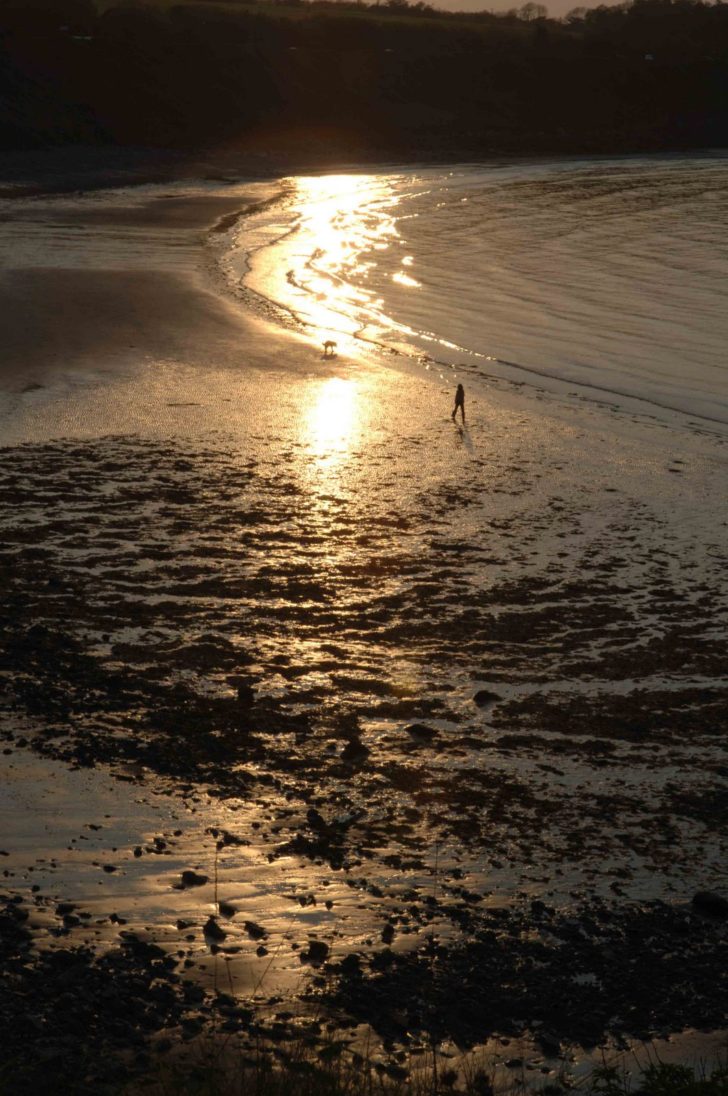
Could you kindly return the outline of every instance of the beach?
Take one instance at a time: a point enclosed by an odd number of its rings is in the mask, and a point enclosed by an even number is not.
[[[460,374],[433,361],[341,340],[334,357],[322,358],[322,330],[279,323],[231,292],[216,262],[226,234],[280,191],[278,181],[190,186],[182,183],[5,203],[3,223],[0,514],[3,612],[0,657],[3,752],[2,861],[6,960],[15,978],[0,1008],[15,1054],[25,1044],[30,1001],[45,1017],[30,1036],[58,1069],[77,1060],[62,1001],[70,986],[56,971],[76,964],[78,986],[91,985],[86,1023],[112,1059],[126,1037],[105,1010],[99,964],[127,981],[130,1016],[139,1008],[134,978],[166,986],[144,1013],[146,1042],[194,1040],[216,1017],[250,1039],[330,1016],[345,1047],[373,1030],[382,1063],[433,1044],[469,1050],[500,1037],[494,1059],[532,1062],[533,1082],[558,1075],[566,1048],[578,1047],[575,1072],[593,1047],[700,1032],[710,1055],[723,1045],[727,1017],[718,971],[728,948],[720,905],[694,896],[725,890],[727,435],[717,424],[488,372]],[[466,384],[467,427],[451,422],[455,382]],[[90,1092],[113,1082],[98,1059]]]

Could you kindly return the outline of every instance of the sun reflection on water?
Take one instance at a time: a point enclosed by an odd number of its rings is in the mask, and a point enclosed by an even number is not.
[[[320,382],[305,416],[305,434],[311,451],[319,464],[338,463],[350,449],[353,437],[359,427],[359,394],[356,380],[332,377]]]
[[[404,271],[399,271],[392,275],[392,280],[396,283],[409,288],[419,288],[420,284],[417,280],[408,275]]]
[[[350,353],[356,349],[355,335],[361,327],[362,316],[377,314],[383,302],[361,285],[376,264],[376,253],[386,250],[399,236],[393,211],[400,199],[375,175],[335,175],[320,177],[301,177],[296,180],[297,243],[290,257],[287,273],[288,287],[296,292],[296,310],[314,329],[316,338],[323,342],[335,331],[340,350]]]

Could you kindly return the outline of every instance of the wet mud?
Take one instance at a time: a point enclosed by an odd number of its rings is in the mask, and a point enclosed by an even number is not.
[[[89,946],[76,909],[57,916],[58,938],[36,948],[25,916],[49,900],[30,891],[18,866],[6,869],[3,948],[8,949],[11,1014],[23,1000],[63,1001],[78,979],[101,1035],[144,1060],[147,1035],[169,1029],[194,1031],[215,1016],[246,1031],[254,1021],[248,1005],[187,977],[187,931],[213,955],[241,949],[260,960],[284,945],[305,976],[286,996],[286,1010],[305,1016],[314,1001],[345,1029],[366,1023],[390,1046],[445,1039],[469,1048],[495,1033],[543,1032],[553,1054],[568,1044],[726,1025],[725,998],[716,972],[725,964],[726,918],[690,903],[696,890],[720,891],[726,851],[726,552],[722,532],[671,521],[668,511],[597,480],[579,497],[541,483],[560,466],[513,444],[509,461],[470,459],[453,469],[450,455],[427,452],[428,476],[418,474],[427,439],[385,437],[349,454],[346,475],[293,439],[253,439],[243,452],[220,436],[197,442],[120,438],[20,446],[0,451],[0,724],[6,758],[26,750],[79,770],[102,768],[132,787],[146,783],[225,816],[208,834],[222,865],[242,848],[265,869],[291,865],[319,911],[351,894],[346,932],[325,919],[295,934],[229,900],[196,861],[177,877],[179,890],[205,893],[205,914],[163,939],[137,939],[138,924],[118,925],[110,951]],[[45,1013],[23,1029],[49,1055],[75,1032]],[[103,996],[110,979],[128,1005],[118,1028]],[[148,834],[124,857],[151,857],[156,843]],[[302,910],[310,901],[303,885],[291,896]],[[157,854],[180,839],[167,833]]]

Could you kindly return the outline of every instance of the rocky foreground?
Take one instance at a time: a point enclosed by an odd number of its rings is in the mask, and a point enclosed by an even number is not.
[[[30,876],[8,868],[2,906],[3,984],[0,1003],[5,1058],[21,1092],[48,1071],[79,1076],[79,1091],[99,1091],[147,1064],[149,1048],[188,1039],[211,1026],[256,1037],[328,1039],[312,1011],[338,1025],[343,1041],[363,1022],[391,1049],[447,1040],[468,1048],[492,1035],[536,1034],[548,1058],[570,1045],[726,1026],[727,911],[721,896],[692,898],[720,889],[726,830],[725,548],[720,535],[682,526],[604,478],[588,480],[580,497],[559,489],[560,454],[502,430],[509,452],[452,467],[443,451],[427,452],[435,474],[418,477],[425,437],[381,438],[336,478],[301,444],[269,437],[244,457],[225,443],[157,442],[131,438],[21,446],[0,452],[0,725],[7,759],[27,750],[74,769],[103,767],[123,778],[245,809],[245,822],[212,830],[220,856],[260,840],[260,864],[294,863],[323,903],[325,886],[347,887],[359,897],[361,930],[356,947],[323,924],[296,937],[224,904],[192,862],[181,887],[209,887],[199,919],[180,926],[176,948],[107,910],[114,939],[102,949],[88,943],[84,902],[29,885]],[[292,995],[247,1000],[195,977],[201,949],[264,961],[279,946],[294,950],[305,977]],[[32,926],[38,909],[47,917],[42,942]],[[139,835],[138,856],[155,851],[149,835]],[[677,460],[665,474],[690,474]]]

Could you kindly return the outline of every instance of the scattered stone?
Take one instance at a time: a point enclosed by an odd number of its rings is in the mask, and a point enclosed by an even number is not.
[[[255,703],[256,695],[254,690],[250,684],[244,683],[237,686],[237,699],[239,704],[243,707],[250,707]]]
[[[224,940],[228,934],[218,924],[214,916],[210,916],[205,924],[203,928],[203,933],[206,938],[218,942]]]
[[[618,904],[579,909],[583,888],[573,895],[572,922],[521,893],[515,910],[493,910],[483,921],[445,871],[440,903],[430,905],[413,879],[411,896],[372,903],[388,855],[396,872],[412,872],[438,829],[467,866],[475,854],[518,872],[526,858],[546,878],[554,860],[610,863],[612,850],[649,871],[667,863],[666,848],[684,858],[683,823],[706,826],[705,879],[712,878],[713,849],[725,802],[716,753],[683,774],[664,744],[719,747],[726,692],[717,680],[725,662],[721,631],[711,622],[721,593],[717,579],[701,569],[700,584],[670,565],[645,598],[644,577],[655,576],[654,541],[640,538],[647,526],[632,513],[629,536],[605,532],[545,571],[507,566],[508,580],[469,586],[469,605],[462,606],[462,577],[483,553],[531,552],[549,526],[551,508],[543,506],[528,549],[516,517],[496,522],[491,538],[449,543],[438,534],[433,549],[408,556],[408,579],[396,589],[370,575],[388,574],[370,511],[332,503],[345,549],[358,545],[356,566],[316,577],[309,552],[296,553],[276,510],[280,483],[295,494],[296,538],[309,512],[297,477],[261,478],[258,497],[242,498],[240,456],[188,461],[200,476],[175,473],[177,443],[143,449],[124,440],[3,450],[0,657],[10,719],[38,726],[31,747],[66,763],[126,764],[180,786],[199,819],[207,793],[254,805],[253,783],[282,791],[289,803],[281,809],[259,800],[269,858],[294,854],[356,870],[344,877],[381,925],[397,909],[397,932],[411,932],[411,957],[385,950],[378,968],[354,954],[339,964],[350,988],[349,1015],[393,1031],[395,1010],[426,1035],[478,1039],[504,1016],[514,1037],[525,1023],[547,1021],[564,1040],[601,1039],[615,1016],[638,1035],[676,1023],[720,1026],[725,1015],[715,972],[725,960],[724,904],[693,902],[693,912]],[[465,724],[458,683],[467,674],[515,684],[516,702],[481,689],[470,703],[497,706],[492,721],[503,737],[487,743],[498,763],[484,764],[480,738],[446,738],[453,766],[416,765],[406,727]],[[591,774],[594,749],[616,751],[618,764],[672,770],[659,816],[640,789],[602,788],[593,796],[545,777],[544,761],[559,755],[586,757]],[[250,637],[265,633],[265,650],[255,653],[266,677],[276,669],[295,685],[289,693],[258,699],[248,678],[238,678],[241,603]],[[392,694],[386,665],[398,647],[427,667],[413,695]],[[358,736],[362,720],[403,730],[369,755]],[[108,473],[88,475],[88,461],[108,462],[130,537],[118,538],[118,508],[108,506]],[[32,559],[36,514],[48,498],[47,565]],[[706,684],[660,692],[649,683],[684,668]],[[88,523],[94,596],[88,598],[77,550]],[[421,927],[433,918],[451,923],[429,952],[419,952]],[[598,687],[583,697],[567,683],[626,680],[636,679],[633,693]],[[274,847],[279,832],[294,833],[301,803],[318,805],[289,846]],[[216,515],[215,537],[196,546],[188,530],[201,527],[212,505]],[[47,1028],[43,978],[26,996]],[[372,822],[354,826],[337,819],[371,802]],[[0,945],[22,929],[17,913],[4,913]],[[18,1044],[30,1060],[33,1024],[18,1024]],[[20,933],[16,976],[26,980],[27,942]],[[421,516],[404,515],[402,528],[433,516],[425,490]],[[43,581],[53,568],[65,579],[49,599]],[[117,642],[112,652],[100,651],[96,640],[106,626]],[[261,570],[238,560],[238,533]],[[212,634],[188,642],[201,612]],[[506,742],[526,763],[501,765]],[[450,568],[441,553],[455,547],[465,564]],[[298,707],[307,707],[316,730],[302,745],[306,723]],[[204,885],[208,878],[191,871],[177,887]],[[154,505],[159,536],[148,537],[149,504]],[[128,554],[135,535],[144,537],[143,558]],[[144,992],[148,972],[141,959],[133,970]],[[351,762],[371,756],[365,771],[352,776]],[[324,962],[330,953],[318,954],[312,941],[307,960]],[[366,660],[356,636],[372,638],[387,637],[367,645]],[[74,505],[82,505],[89,523],[73,520]],[[325,747],[349,740],[338,757]],[[645,619],[653,630],[650,644],[643,643]],[[565,682],[556,690],[538,688],[544,681]],[[275,506],[257,517],[260,498]]]
[[[370,754],[369,750],[359,738],[353,738],[344,747],[341,753],[341,757],[344,761],[351,762],[357,762],[365,760]]]
[[[184,889],[202,886],[208,883],[208,876],[196,872],[188,869],[181,872],[181,882],[175,885],[175,889]]]
[[[313,939],[311,939],[307,950],[301,953],[301,961],[310,963],[317,965],[324,962],[328,956],[329,952],[329,947],[325,942]]]
[[[424,724],[416,723],[408,726],[406,730],[413,738],[421,740],[431,741],[438,736],[438,732],[434,729]]]
[[[703,891],[697,893],[693,896],[692,903],[697,912],[713,917],[720,918],[728,918],[728,899],[714,892]]]
[[[485,689],[481,689],[474,694],[473,699],[476,705],[480,707],[487,707],[493,705],[502,699],[500,695],[490,690]]]
[[[246,846],[250,844],[248,840],[234,834],[227,830],[222,830],[216,827],[209,827],[208,832],[217,839],[217,845],[218,849],[230,846]]]
[[[260,925],[252,921],[246,920],[244,923],[245,930],[252,939],[257,940],[264,939],[267,935],[267,931]]]
[[[560,1056],[562,1052],[561,1041],[552,1033],[543,1029],[537,1034],[536,1042],[545,1056],[551,1058],[556,1058]]]
[[[184,1023],[192,1008],[197,1015],[205,998],[203,990],[195,1000],[175,973],[164,951],[127,933],[121,946],[95,954],[86,946],[61,947],[58,940],[52,950],[30,948],[34,938],[28,926],[18,919],[16,902],[0,896],[0,958],[2,990],[0,994],[0,1029],[3,1033],[1,1053],[4,1092],[26,1094],[73,1089],[80,1096],[123,1090],[132,1078],[149,1070],[148,1050],[156,1034]],[[214,1009],[214,999],[207,1006]]]
[[[471,1090],[475,1096],[494,1096],[494,1089],[490,1078],[482,1071],[479,1071],[474,1074],[470,1080],[470,1086]]]
[[[329,828],[325,820],[318,810],[314,808],[310,808],[307,812],[306,818],[309,825],[313,829],[319,831],[327,831]]]

